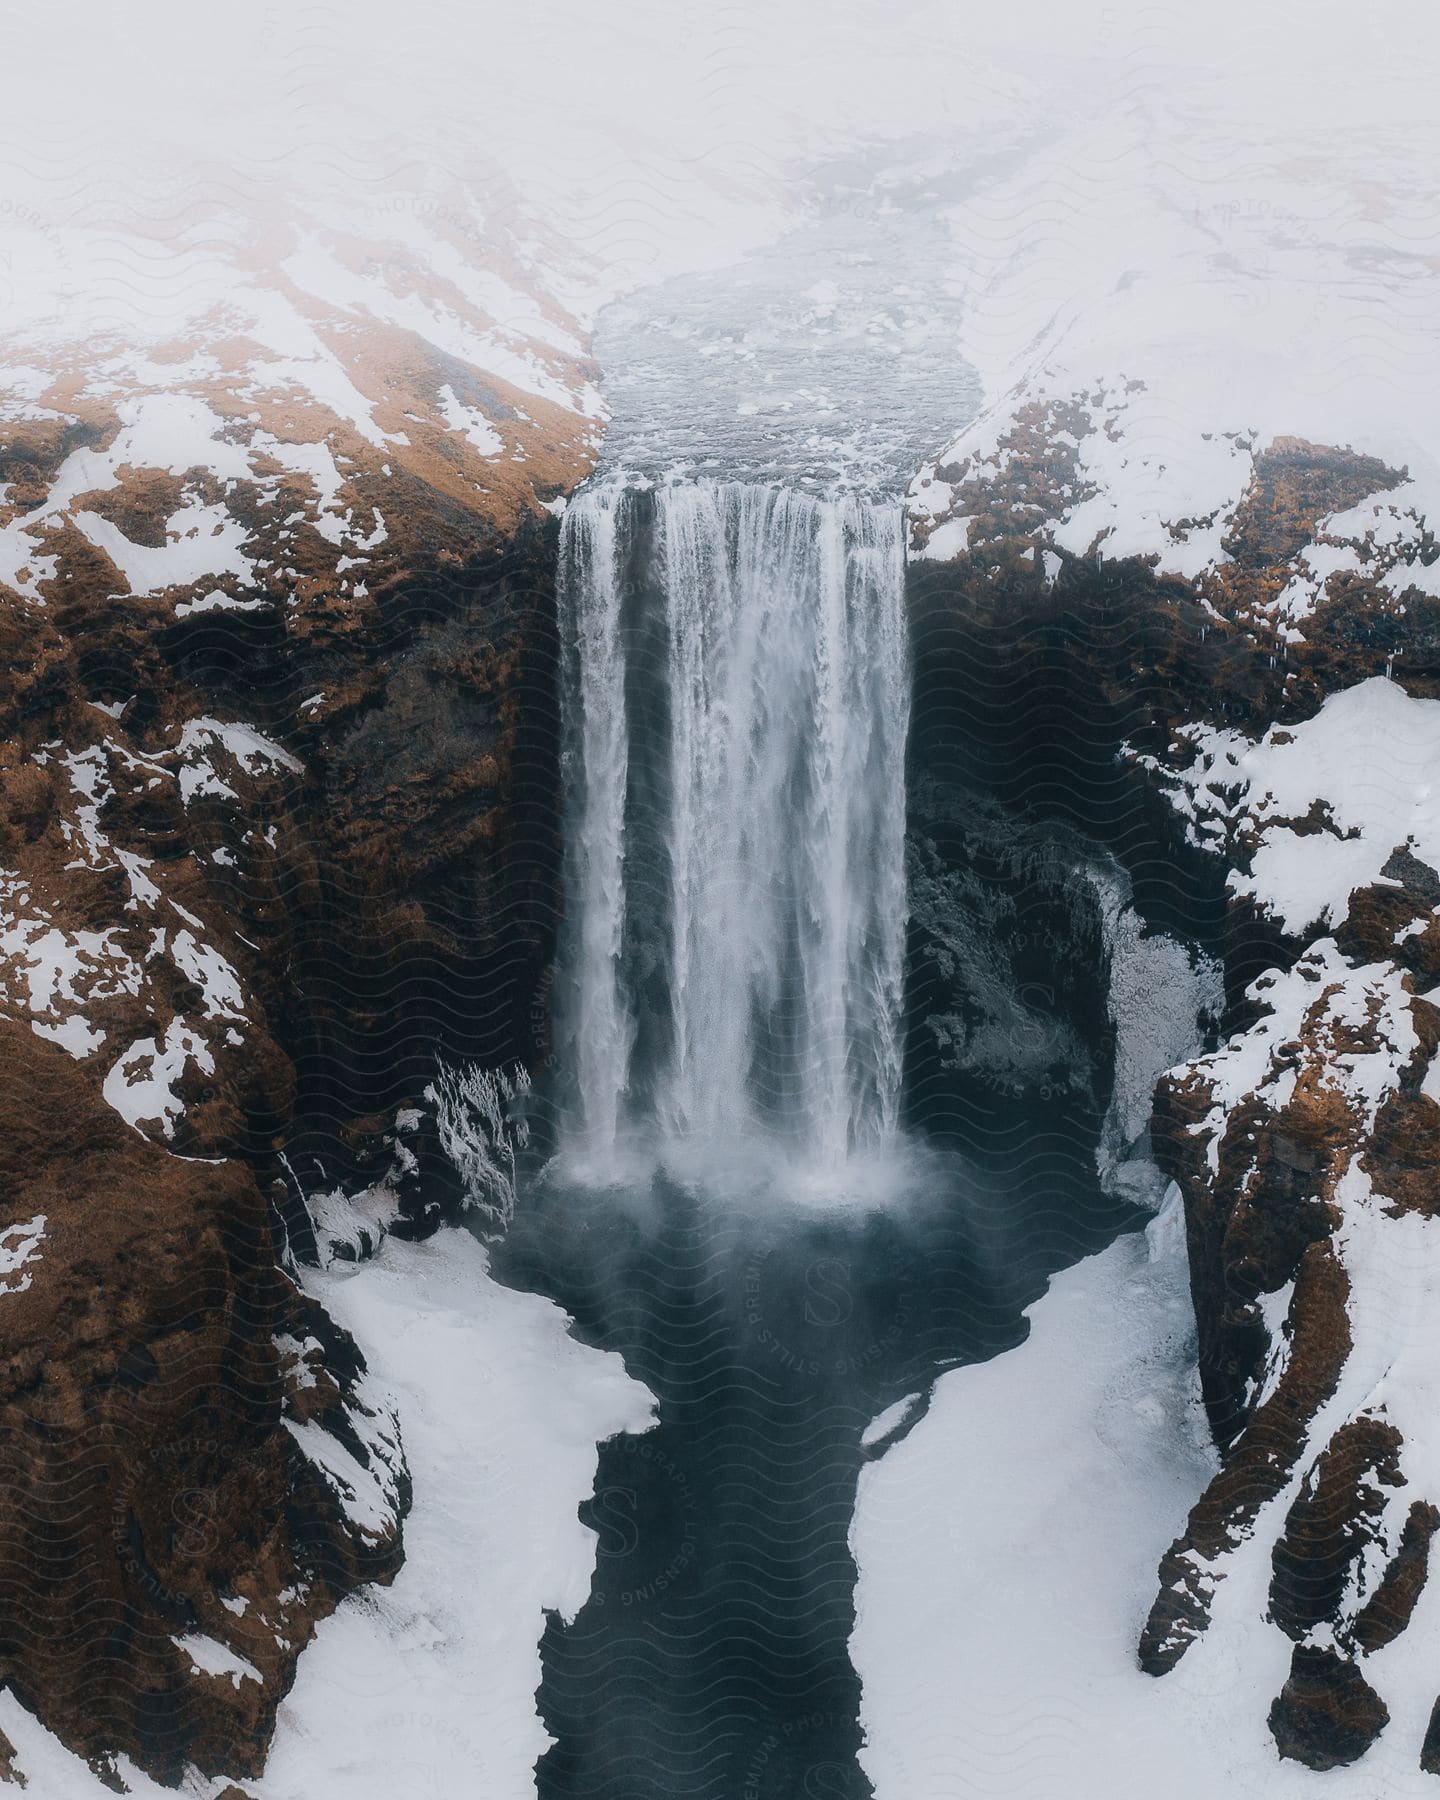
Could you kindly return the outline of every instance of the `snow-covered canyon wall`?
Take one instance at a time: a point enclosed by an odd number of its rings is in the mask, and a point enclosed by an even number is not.
[[[316,217],[299,202],[249,229],[124,239],[148,288],[106,283],[104,256],[82,269],[85,234],[33,233],[22,305],[7,306],[0,397],[0,1067],[6,1137],[0,1370],[0,1664],[18,1699],[100,1768],[118,1754],[162,1777],[256,1773],[301,1651],[345,1592],[397,1570],[410,1482],[394,1403],[351,1338],[293,1279],[295,1253],[313,1260],[337,1209],[305,1197],[368,1189],[365,1245],[391,1224],[422,1230],[416,1175],[434,1140],[419,1110],[437,1055],[495,1063],[544,1057],[546,972],[556,912],[553,568],[558,508],[591,465],[601,420],[583,328],[537,273],[538,246],[467,198],[428,194],[413,207]]]
[[[1148,82],[1172,47],[1159,17],[1125,104],[1064,128],[951,212],[972,306],[966,351],[986,376],[989,407],[914,483],[912,606],[919,672],[916,720],[938,754],[984,770],[1022,812],[1101,819],[1150,919],[1223,955],[1227,1000],[1217,1048],[1171,1070],[1157,1087],[1150,1150],[1183,1206],[1201,1397],[1220,1464],[1176,1513],[1150,1600],[1135,1607],[1131,1560],[1110,1596],[1131,1634],[1099,1659],[1118,1682],[1136,1665],[1184,1691],[1180,1701],[1126,1689],[1137,1718],[1200,1718],[1222,1686],[1241,1715],[1221,1754],[1201,1759],[1206,1791],[1310,1792],[1302,1770],[1356,1764],[1357,1793],[1440,1769],[1427,1566],[1440,1505],[1429,1394],[1440,1295],[1434,1267],[1440,872],[1432,790],[1440,745],[1440,467],[1434,455],[1437,212],[1426,176],[1434,135],[1404,68],[1374,91],[1356,77],[1341,139],[1320,96],[1342,92],[1297,46],[1291,86],[1272,80],[1263,103],[1239,65],[1193,71],[1160,109]],[[1075,1658],[1064,1698],[1076,1792],[1142,1793],[1181,1774],[1181,1737],[1142,1770],[1107,1749],[1091,1659]],[[881,1462],[871,1493],[888,1530],[905,1539],[946,1426],[933,1408],[890,1478]],[[925,1731],[888,1736],[883,1681],[873,1713],[881,1794],[924,1792]],[[1149,1484],[1138,1502],[1152,1532],[1155,1468],[1144,1403],[1111,1448]],[[1004,1455],[1017,1481],[1050,1429],[1040,1409]],[[1062,1596],[1050,1630],[1102,1630]],[[860,1657],[865,1651],[865,1503],[862,1495]],[[1151,1275],[1112,1302],[1150,1307]]]

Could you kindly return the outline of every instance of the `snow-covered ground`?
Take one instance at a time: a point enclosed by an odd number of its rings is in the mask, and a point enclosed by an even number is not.
[[[1420,537],[1412,517],[1440,511],[1440,464],[1431,425],[1440,396],[1432,329],[1440,296],[1440,217],[1433,180],[1440,130],[1429,98],[1440,56],[1436,14],[1382,4],[1373,29],[1355,30],[1353,14],[1326,1],[1301,15],[1284,8],[1151,6],[1128,18],[1107,7],[1048,127],[1002,170],[974,181],[949,209],[958,281],[965,295],[962,352],[980,373],[989,405],[918,478],[914,498],[924,555],[947,558],[964,549],[968,523],[936,469],[969,463],[969,472],[994,482],[1008,469],[1007,434],[1024,402],[1070,408],[1050,421],[1052,439],[1076,451],[1075,477],[1048,531],[1053,544],[1071,554],[1156,555],[1160,568],[1191,579],[1228,561],[1220,541],[1251,476],[1253,452],[1281,436],[1350,447],[1411,471],[1399,506],[1412,520],[1350,516],[1343,537]],[[1356,562],[1345,550],[1311,559],[1327,571]],[[1298,592],[1283,605],[1292,630],[1305,607]]]
[[[308,1276],[307,1286],[364,1349],[373,1376],[395,1400],[414,1486],[413,1508],[405,1527],[406,1559],[393,1585],[353,1594],[326,1620],[300,1662],[296,1685],[282,1706],[266,1776],[243,1784],[256,1800],[521,1800],[534,1793],[533,1764],[550,1742],[535,1708],[545,1610],[572,1617],[588,1595],[596,1536],[576,1515],[594,1485],[598,1441],[651,1423],[650,1394],[624,1372],[618,1356],[583,1347],[568,1336],[566,1315],[550,1301],[499,1286],[488,1276],[486,1253],[469,1233],[449,1228],[421,1245],[388,1239],[374,1260]],[[29,1800],[103,1800],[109,1791],[86,1766],[39,1726],[8,1692],[0,1695],[0,1727],[15,1745]],[[122,1761],[122,1777],[138,1800],[161,1800],[172,1793]],[[191,1780],[192,1795],[218,1795],[226,1783]]]
[[[1381,874],[1397,849],[1440,867],[1440,800],[1434,790],[1434,772],[1440,765],[1440,702],[1410,696],[1392,680],[1376,676],[1328,697],[1316,716],[1285,729],[1273,727],[1257,742],[1239,732],[1202,723],[1182,728],[1180,737],[1195,747],[1195,761],[1174,776],[1158,770],[1193,842],[1249,864],[1229,877],[1232,891],[1252,899],[1292,934],[1344,920],[1354,890],[1388,879]]]
[[[1154,1591],[1155,1565],[1215,1467],[1199,1405],[1182,1220],[1175,1197],[1150,1227],[1060,1275],[1033,1309],[1027,1343],[991,1363],[946,1374],[916,1426],[863,1473],[851,1541],[860,1571],[852,1654],[863,1680],[864,1766],[882,1800],[1241,1800],[1371,1800],[1430,1795],[1435,1781],[1416,1766],[1440,1656],[1440,1590],[1429,1584],[1409,1629],[1386,1653],[1391,1724],[1359,1763],[1321,1775],[1279,1759],[1265,1724],[1266,1705],[1288,1673],[1290,1643],[1262,1621],[1269,1580],[1269,1538],[1261,1531],[1229,1570],[1213,1626],[1172,1673],[1157,1681],[1138,1670],[1134,1648]]]

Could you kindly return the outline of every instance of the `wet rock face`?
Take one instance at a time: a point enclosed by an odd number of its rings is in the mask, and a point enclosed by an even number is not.
[[[330,709],[301,738],[309,778],[293,843],[298,866],[282,875],[294,995],[283,997],[308,1154],[318,1132],[321,1157],[344,1160],[337,1134],[346,1119],[411,1103],[432,1073],[437,1050],[456,1060],[537,1062],[545,1055],[548,1011],[542,997],[558,916],[558,801],[553,584],[557,526],[547,521],[494,544],[455,585],[402,590],[377,642],[361,643],[345,658]]]
[[[1084,1140],[1092,1136],[1108,1090],[1113,1046],[1105,1002],[1105,948],[1101,894],[1086,872],[1096,847],[1071,831],[1008,817],[978,794],[963,795],[923,777],[911,785],[907,868],[910,911],[908,1085],[910,1118],[925,1132],[966,1136],[975,1119],[1007,1101],[1044,1096]]]
[[[1144,782],[1113,842],[1151,905],[1180,935],[1198,936],[1178,872],[1197,849],[1229,889],[1223,926],[1228,1041],[1161,1079],[1150,1134],[1157,1161],[1184,1198],[1203,1397],[1223,1465],[1161,1563],[1159,1589],[1139,1645],[1140,1666],[1160,1676],[1212,1629],[1217,1597],[1239,1546],[1259,1536],[1271,1553],[1269,1624],[1294,1642],[1292,1673],[1268,1717],[1280,1752],[1320,1769],[1355,1760],[1388,1723],[1384,1678],[1367,1659],[1404,1632],[1425,1582],[1440,1499],[1426,1488],[1414,1442],[1432,1431],[1424,1374],[1440,1293],[1427,1235],[1440,1163],[1440,1094],[1431,1078],[1440,1020],[1429,996],[1440,978],[1440,864],[1424,818],[1403,800],[1430,759],[1426,703],[1440,694],[1440,604],[1432,593],[1436,538],[1403,473],[1367,457],[1292,440],[1230,445],[1240,474],[1230,505],[1212,518],[1165,522],[1154,554],[1108,558],[1105,529],[1083,550],[1068,521],[1108,515],[1088,436],[1124,445],[1127,395],[1102,391],[1022,405],[990,449],[940,462],[912,492],[921,559],[913,571],[921,733],[970,766],[1011,770],[1010,803],[1052,812],[1123,791],[1112,757]],[[1356,809],[1346,763],[1393,745],[1394,766],[1365,769],[1366,792],[1402,797],[1395,811]],[[1431,1730],[1424,1767],[1440,1766]]]

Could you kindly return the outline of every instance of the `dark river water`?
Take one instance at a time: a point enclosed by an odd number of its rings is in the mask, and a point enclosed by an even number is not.
[[[979,1159],[919,1151],[884,1208],[828,1211],[779,1201],[753,1166],[700,1192],[659,1174],[628,1189],[578,1190],[553,1179],[532,1179],[494,1264],[501,1280],[557,1299],[585,1342],[614,1351],[658,1399],[658,1426],[602,1445],[595,1493],[580,1515],[597,1533],[596,1571],[590,1600],[569,1628],[552,1616],[544,1637],[540,1712],[557,1743],[537,1766],[538,1792],[548,1800],[745,1800],[864,1796],[872,1792],[857,1763],[859,1682],[848,1658],[856,1570],[847,1543],[860,1466],[884,1444],[861,1442],[875,1417],[910,1395],[919,1396],[899,1430],[921,1415],[930,1384],[943,1369],[1003,1352],[1024,1338],[1023,1312],[1055,1269],[1104,1244],[1128,1219],[1097,1187],[1092,1154],[1039,1118],[1011,1122]]]

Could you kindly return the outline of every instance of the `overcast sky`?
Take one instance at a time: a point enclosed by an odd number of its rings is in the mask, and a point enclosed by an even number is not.
[[[10,73],[0,127],[0,251],[9,243],[13,286],[24,281],[19,241],[119,218],[128,208],[178,221],[214,215],[258,190],[394,193],[456,180],[479,192],[500,168],[531,195],[537,213],[588,250],[617,285],[699,262],[717,263],[777,229],[802,194],[796,172],[848,148],[890,143],[904,155],[924,139],[963,160],[1025,131],[1138,104],[1169,120],[1189,106],[1232,117],[1274,157],[1324,155],[1363,177],[1366,129],[1402,130],[1433,115],[1440,10],[1413,0],[1172,0],[1141,6],[1091,0],[924,0],[907,7],[842,0],[566,0],[288,0],[227,6],[184,0],[55,0],[0,15],[0,60]]]
[[[1236,109],[1274,108],[1277,139],[1291,122],[1322,116],[1338,134],[1364,115],[1417,113],[1434,72],[1435,11],[1416,0],[1172,0],[1141,6],[1094,0],[923,0],[907,7],[840,0],[428,0],[402,5],[371,0],[302,0],[198,5],[192,0],[53,0],[45,6],[7,8],[0,24],[0,59],[10,72],[0,130],[0,194],[16,199],[48,183],[55,211],[75,198],[75,182],[107,161],[155,166],[196,151],[244,171],[344,172],[402,150],[462,170],[475,155],[496,157],[535,183],[596,194],[632,165],[673,186],[729,180],[764,185],[795,163],[856,142],[935,131],[966,138],[1023,115],[1092,104],[1109,93],[1150,92],[1158,103],[1219,72],[1232,84]]]

